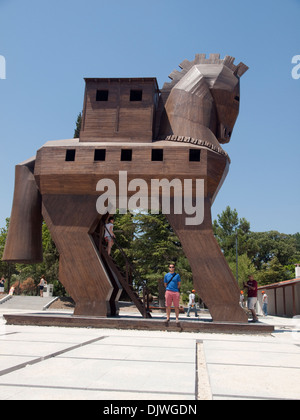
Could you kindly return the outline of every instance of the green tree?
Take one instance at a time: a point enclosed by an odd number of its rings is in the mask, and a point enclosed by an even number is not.
[[[8,217],[6,220],[6,225],[5,227],[0,229],[0,276],[4,276],[6,280],[5,289],[7,291],[9,291],[11,284],[11,276],[15,274],[17,274],[16,265],[17,264],[12,263],[8,263],[4,261],[2,261],[5,245],[9,226],[10,220]]]
[[[300,254],[300,234],[299,232],[293,235],[293,236],[296,242],[296,246],[297,252],[299,252]]]
[[[74,136],[72,137],[76,138],[79,138],[81,128],[82,120],[82,115],[80,112],[79,114],[76,121],[76,127],[74,131]]]
[[[247,280],[247,275],[252,273],[256,277],[261,285],[264,285],[294,278],[294,268],[293,264],[300,261],[300,234],[290,235],[283,234],[276,231],[262,232],[250,232],[250,223],[245,219],[240,219],[236,210],[233,210],[228,206],[213,224],[215,235],[232,271],[235,276],[236,272],[236,246],[235,241],[237,232],[238,238],[238,262],[239,282],[241,287],[243,281]]]
[[[153,295],[157,295],[162,289],[162,283],[165,273],[168,272],[168,264],[174,261],[177,265],[176,270],[181,274],[183,287],[185,283],[191,284],[192,276],[190,267],[184,254],[180,243],[166,217],[162,214],[154,215],[147,213],[140,213],[133,215],[127,214],[125,215],[116,215],[114,231],[116,232],[117,240],[121,245],[131,261],[132,261],[139,276],[143,280],[147,281],[147,285]],[[114,247],[114,258],[117,260],[119,267],[122,263],[122,257],[120,252],[117,247]]]
[[[266,285],[275,283],[287,280],[288,274],[287,269],[281,264],[276,256],[275,256],[268,262],[263,264],[261,269],[257,274],[257,279],[259,284],[262,285]]]
[[[37,288],[41,276],[45,274],[48,283],[54,284],[54,295],[65,295],[66,293],[64,288],[58,280],[59,258],[58,252],[49,232],[48,227],[43,222],[42,231],[43,257],[43,262],[39,264],[21,264],[9,263],[2,261],[3,254],[8,231],[10,219],[6,218],[6,227],[0,229],[0,275],[4,275],[7,281],[6,289],[8,290],[13,281],[21,284],[29,278],[33,279]],[[31,289],[30,293],[33,293]]]
[[[267,232],[252,232],[248,244],[247,254],[252,260],[257,270],[262,269],[263,265],[269,263],[275,256],[282,266],[288,265],[291,260],[297,255],[297,245],[296,238],[292,235],[282,234],[276,231],[271,231]]]
[[[47,282],[54,285],[54,295],[59,296],[65,296],[66,292],[64,288],[58,279],[59,277],[59,254],[50,233],[45,221],[42,226],[42,233],[43,255],[43,262],[38,264],[16,264],[17,271],[19,272],[19,277],[22,282],[28,278],[33,278],[37,287],[41,277],[44,273]]]
[[[256,277],[256,270],[254,265],[249,257],[248,257],[246,253],[244,254],[239,256],[238,259],[238,267],[239,283],[239,287],[242,291],[243,289],[243,283],[248,281],[248,276],[251,275],[255,275]],[[231,260],[228,263],[234,275],[236,274],[236,261]]]
[[[247,250],[247,242],[249,238],[250,234],[250,223],[244,218],[239,218],[238,214],[235,208],[233,211],[228,205],[227,208],[221,214],[217,216],[217,220],[214,220],[213,225],[214,234],[225,256],[229,261],[233,261],[235,259],[236,251],[236,233],[238,237],[238,255],[243,255]]]

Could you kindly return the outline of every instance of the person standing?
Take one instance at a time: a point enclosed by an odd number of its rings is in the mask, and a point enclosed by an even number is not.
[[[114,243],[114,240],[115,236],[113,232],[114,221],[114,217],[110,217],[107,224],[105,224],[105,231],[104,236],[105,240],[107,243],[107,252],[110,257],[111,254],[111,250]]]
[[[195,317],[198,317],[196,304],[195,299],[195,290],[191,290],[193,291],[189,294],[189,302],[188,306],[187,317],[190,317],[190,313],[193,308],[195,311]]]
[[[258,322],[258,318],[255,309],[255,307],[257,303],[257,287],[258,289],[257,283],[252,275],[248,275],[248,282],[245,284],[244,282],[244,287],[248,289],[248,308],[251,312],[253,317],[253,321],[251,321],[255,323]]]
[[[240,293],[240,305],[243,309],[244,307],[244,293],[242,290]]]
[[[47,285],[47,280],[46,282],[45,277],[43,274],[40,280],[40,282],[38,286],[39,286],[40,293],[40,297],[43,297],[44,286]]]
[[[5,279],[3,275],[0,281],[0,295],[3,295],[4,293]]]
[[[171,308],[173,302],[175,309],[176,323],[179,323],[179,312],[180,294],[181,280],[180,275],[175,272],[175,264],[169,264],[169,273],[165,275],[164,280],[166,291],[165,296],[166,304],[167,320],[167,324],[170,320]]]
[[[263,308],[262,308],[264,316],[268,316],[268,296],[264,290],[262,293],[263,297],[262,300]]]

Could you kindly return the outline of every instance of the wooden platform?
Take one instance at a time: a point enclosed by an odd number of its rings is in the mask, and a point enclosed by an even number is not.
[[[31,313],[26,314],[5,314],[3,315],[8,325],[22,325],[45,326],[68,327],[117,329],[130,330],[167,331],[179,332],[206,333],[241,334],[271,334],[275,327],[261,323],[254,324],[248,323],[243,324],[237,323],[217,322],[193,320],[181,320],[179,325],[172,319],[168,326],[165,319],[161,318],[146,319],[133,316],[128,316],[109,318],[92,317],[76,316],[68,314],[48,313]]]

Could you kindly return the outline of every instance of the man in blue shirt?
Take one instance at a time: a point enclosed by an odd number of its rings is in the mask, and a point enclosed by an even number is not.
[[[166,302],[167,324],[170,320],[171,308],[173,302],[175,309],[176,323],[179,323],[179,310],[180,292],[179,292],[181,284],[181,279],[179,274],[175,273],[175,264],[169,264],[169,273],[165,275],[164,281],[166,289],[165,298]]]

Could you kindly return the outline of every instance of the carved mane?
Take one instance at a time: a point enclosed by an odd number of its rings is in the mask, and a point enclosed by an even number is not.
[[[163,87],[162,91],[170,91],[188,72],[194,65],[198,65],[203,64],[207,65],[211,64],[216,65],[221,65],[225,66],[231,70],[236,76],[240,77],[250,68],[241,62],[237,65],[234,64],[235,58],[231,56],[227,56],[226,55],[224,59],[220,59],[220,54],[210,54],[209,58],[206,58],[206,54],[196,54],[194,61],[184,60],[179,66],[182,71],[175,70],[168,76],[173,82],[166,82]]]

